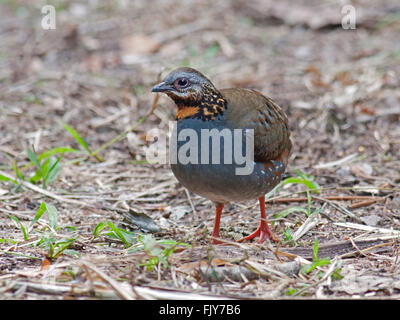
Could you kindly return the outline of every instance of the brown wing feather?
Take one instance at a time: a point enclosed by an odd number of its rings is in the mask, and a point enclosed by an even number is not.
[[[288,126],[288,120],[285,114],[280,107],[269,98],[254,90],[236,88],[219,90],[228,103],[227,112],[227,122],[233,128],[239,128],[243,129],[247,128],[254,129],[255,139],[254,143],[255,147],[254,153],[255,161],[266,162],[270,160],[277,159],[283,155],[289,154],[292,146],[290,139],[290,132]]]

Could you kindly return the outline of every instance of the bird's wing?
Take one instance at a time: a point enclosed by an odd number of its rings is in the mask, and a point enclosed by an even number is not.
[[[289,154],[292,146],[290,139],[290,132],[288,126],[288,120],[285,114],[280,107],[269,98],[254,90],[234,88],[232,89],[224,89],[220,91],[224,98],[227,100],[228,104],[226,119],[228,126],[232,128],[250,129],[254,129],[254,157],[255,161],[262,162],[278,159],[285,154]]]

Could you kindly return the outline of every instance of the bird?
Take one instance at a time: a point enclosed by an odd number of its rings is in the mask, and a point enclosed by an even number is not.
[[[195,69],[187,67],[182,67],[173,70],[159,83],[152,88],[152,92],[167,94],[177,106],[174,132],[171,136],[170,147],[176,157],[175,162],[170,159],[172,172],[180,183],[190,191],[212,201],[215,205],[215,216],[211,239],[212,244],[227,244],[220,237],[220,221],[222,212],[225,205],[232,202],[238,202],[258,199],[260,210],[260,221],[257,228],[253,233],[238,240],[238,242],[247,241],[259,237],[258,242],[263,243],[267,238],[276,242],[281,241],[270,229],[266,219],[265,194],[272,190],[282,179],[287,166],[292,147],[288,119],[285,113],[272,99],[253,89],[237,88],[217,89],[207,77]],[[236,153],[248,151],[252,156],[251,161],[244,163],[248,167],[247,174],[243,161],[239,162],[240,157],[235,157]],[[221,140],[214,145],[215,136]],[[246,173],[238,174],[240,168]],[[201,135],[206,132],[206,139]],[[222,163],[221,156],[226,157]]]

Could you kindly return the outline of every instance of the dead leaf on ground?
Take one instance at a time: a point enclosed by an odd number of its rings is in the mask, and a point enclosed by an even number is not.
[[[183,272],[191,272],[191,271],[199,269],[201,267],[209,267],[210,265],[210,261],[203,259],[205,260],[201,260],[182,264],[177,270]],[[219,258],[215,258],[211,260],[211,265],[219,267],[222,266],[233,266],[233,264]]]
[[[39,270],[48,270],[50,268],[51,264],[50,260],[49,260],[46,258],[44,258],[41,265],[41,269]]]

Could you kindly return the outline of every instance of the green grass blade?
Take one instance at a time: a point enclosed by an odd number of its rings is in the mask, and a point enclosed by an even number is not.
[[[87,152],[88,154],[92,156],[92,155],[99,161],[105,161],[95,153],[94,155],[85,141],[79,134],[76,130],[67,124],[63,122],[62,123],[65,128],[75,139]]]
[[[308,214],[307,210],[299,206],[292,206],[294,207],[290,207],[279,212],[274,216],[274,220],[276,220],[280,218],[284,218],[291,214],[292,213],[297,212],[301,212],[307,215],[309,215]]]
[[[32,256],[17,252],[14,251],[10,251],[0,250],[0,252],[4,254],[8,254],[12,255],[19,256],[31,259],[42,260],[42,257],[38,257]]]
[[[5,245],[12,244],[17,244],[17,241],[14,240],[9,238],[0,238],[0,244],[7,244]]]
[[[50,158],[50,163],[49,161],[50,168],[48,169],[44,178],[44,184],[46,185],[54,181],[56,178],[61,168],[60,161],[62,159],[62,155],[61,157],[54,161],[54,159]]]
[[[99,153],[113,144],[125,138],[129,133],[134,131],[136,128],[137,127],[147,119],[150,114],[146,114],[148,115],[145,115],[136,122],[132,127],[118,135],[118,136],[104,144],[97,149],[92,153],[93,156],[97,158]],[[155,103],[159,99],[157,98],[156,97],[153,103]]]
[[[46,158],[48,158],[54,156],[58,154],[71,153],[79,153],[80,151],[76,149],[68,147],[57,147],[52,149],[51,149],[44,152],[37,156],[38,160],[41,161]]]
[[[34,218],[31,222],[28,228],[29,231],[32,227],[41,217],[46,211],[46,205],[43,201],[36,213]]]
[[[21,180],[25,181],[25,178],[21,171],[19,169],[17,165],[16,161],[13,161],[11,165],[16,174]]]
[[[99,222],[96,226],[93,232],[93,235],[96,237],[98,237],[100,232],[106,227],[106,223],[102,222]]]
[[[53,250],[51,258],[56,258],[73,243],[76,239],[77,238],[72,238],[65,241],[58,242],[53,246]]]
[[[10,218],[18,224],[19,224],[20,227],[23,233],[24,239],[26,242],[28,239],[28,234],[26,230],[26,229],[18,218],[14,216],[10,215],[9,216]]]
[[[330,264],[331,263],[330,258],[328,258],[318,259],[318,255],[319,245],[318,240],[316,237],[314,241],[313,254],[313,262],[309,265],[305,265],[302,270],[306,273],[308,273],[310,272],[317,267]]]
[[[128,247],[131,246],[131,242],[130,244],[125,238],[121,232],[112,222],[108,221],[107,224],[110,228],[115,234],[124,244],[124,245]]]
[[[265,199],[266,201],[274,194],[283,186],[283,182],[280,182],[279,184],[275,186],[272,190],[265,195]]]
[[[285,236],[285,237],[283,241],[286,242],[292,242],[293,240],[293,231],[288,227],[286,227],[286,231],[283,231],[283,232]]]
[[[73,257],[75,258],[79,258],[81,255],[81,253],[73,249],[71,249],[65,248],[67,249],[63,249],[63,253],[64,255],[68,255]]]
[[[192,247],[192,245],[182,242],[178,242],[174,240],[166,239],[162,239],[155,241],[160,244],[166,245],[179,246]]]
[[[313,191],[318,194],[320,193],[319,188],[320,190],[320,186],[315,182],[308,179],[305,179],[301,177],[290,177],[282,181],[282,184],[285,185],[290,183],[297,184],[301,184],[305,185],[308,189]]]
[[[37,156],[33,150],[29,148],[27,148],[27,154],[30,161],[41,171],[41,172],[43,176],[43,169],[37,157]]]
[[[46,204],[45,205],[49,221],[50,228],[51,227],[54,231],[57,227],[58,221],[58,212],[56,208],[53,205],[44,203]]]
[[[43,175],[42,178],[43,178],[42,187],[44,189],[46,189],[46,178],[48,174],[50,164],[51,160],[51,158],[47,158],[42,166]],[[32,178],[31,179],[32,181]]]
[[[318,255],[317,257],[318,253],[319,247],[318,239],[316,237],[314,240],[313,255],[313,260],[316,261],[318,260]]]
[[[65,128],[75,139],[90,155],[91,153],[91,151],[89,147],[82,137],[79,134],[76,130],[67,124],[63,122],[62,123]]]
[[[18,182],[14,180],[7,177],[4,177],[6,176],[0,174],[0,181],[7,181],[11,182],[15,184],[18,184]]]
[[[311,190],[317,193],[317,194],[321,193],[319,191],[320,187],[318,183],[314,181],[313,182],[313,177],[311,177],[308,175],[304,174],[300,171],[296,169],[296,173],[303,179],[303,184],[304,184]]]
[[[308,274],[309,273],[316,268],[320,266],[327,265],[328,265],[332,262],[330,262],[330,258],[323,258],[325,259],[320,259],[315,261],[309,265],[304,265],[302,269],[304,273]]]
[[[29,178],[29,182],[34,183],[35,183],[41,180],[43,176],[42,175],[41,171],[39,170],[37,170],[35,174],[31,177]]]

